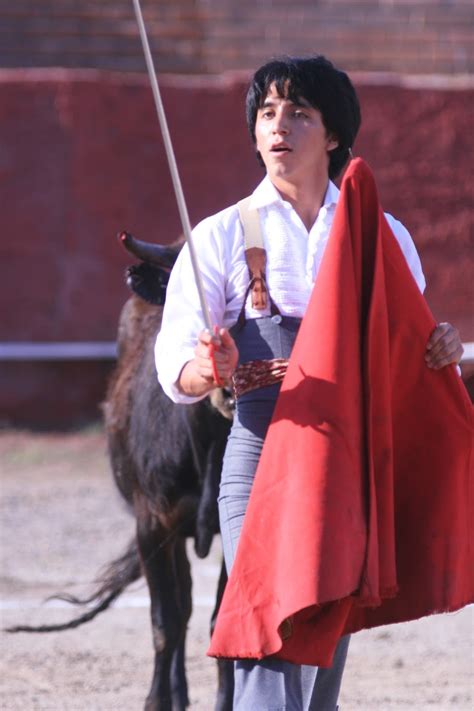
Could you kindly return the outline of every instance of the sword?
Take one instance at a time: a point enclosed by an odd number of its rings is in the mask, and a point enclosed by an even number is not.
[[[192,238],[190,221],[174,152],[159,88],[156,71],[154,66],[139,0],[133,0],[134,7],[153,95],[166,153],[179,212],[184,235],[190,252],[191,262],[205,323],[207,330],[217,338],[217,328],[212,324],[197,257]],[[218,346],[210,345],[214,379],[217,384],[221,385],[214,358],[214,351]]]

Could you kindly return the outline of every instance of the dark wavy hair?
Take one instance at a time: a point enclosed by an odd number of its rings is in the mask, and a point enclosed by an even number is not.
[[[327,131],[337,138],[339,145],[329,153],[329,176],[332,180],[337,177],[347,160],[361,123],[360,105],[354,88],[346,73],[338,69],[324,56],[314,56],[308,58],[284,57],[273,60],[260,67],[254,74],[247,94],[246,105],[247,124],[252,140],[256,143],[255,127],[258,109],[262,107],[271,85],[275,84],[278,94],[297,104],[299,99],[303,98],[321,112],[324,125]],[[260,163],[262,157],[257,153]]]

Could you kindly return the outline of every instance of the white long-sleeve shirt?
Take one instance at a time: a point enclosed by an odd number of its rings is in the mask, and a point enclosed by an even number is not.
[[[339,194],[337,187],[330,181],[316,220],[309,232],[290,203],[284,200],[266,176],[253,192],[250,207],[258,209],[267,257],[266,274],[269,291],[282,315],[303,318],[328,239]],[[245,259],[243,234],[237,207],[234,205],[199,223],[193,231],[193,238],[208,304],[212,323],[229,328],[236,323],[249,282],[248,266]],[[156,341],[155,360],[159,380],[166,394],[175,402],[191,403],[201,399],[184,395],[178,389],[176,384],[183,366],[193,358],[198,333],[205,327],[187,245],[182,250],[170,275],[161,328]],[[402,224],[386,212],[385,216],[398,242],[421,292],[426,287],[419,257],[410,235]],[[268,313],[252,309],[249,295],[245,308],[246,319],[261,317]]]

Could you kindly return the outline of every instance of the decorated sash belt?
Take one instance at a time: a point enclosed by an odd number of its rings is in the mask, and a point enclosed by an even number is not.
[[[235,396],[237,399],[246,393],[256,389],[279,383],[283,380],[288,366],[288,359],[280,358],[263,360],[253,360],[240,365],[236,370],[232,378],[232,382]]]

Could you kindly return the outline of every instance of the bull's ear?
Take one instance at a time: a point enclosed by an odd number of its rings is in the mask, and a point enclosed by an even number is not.
[[[132,292],[147,302],[154,305],[163,305],[165,301],[167,284],[169,279],[169,271],[147,262],[141,262],[140,264],[129,266],[126,271],[126,283]]]

